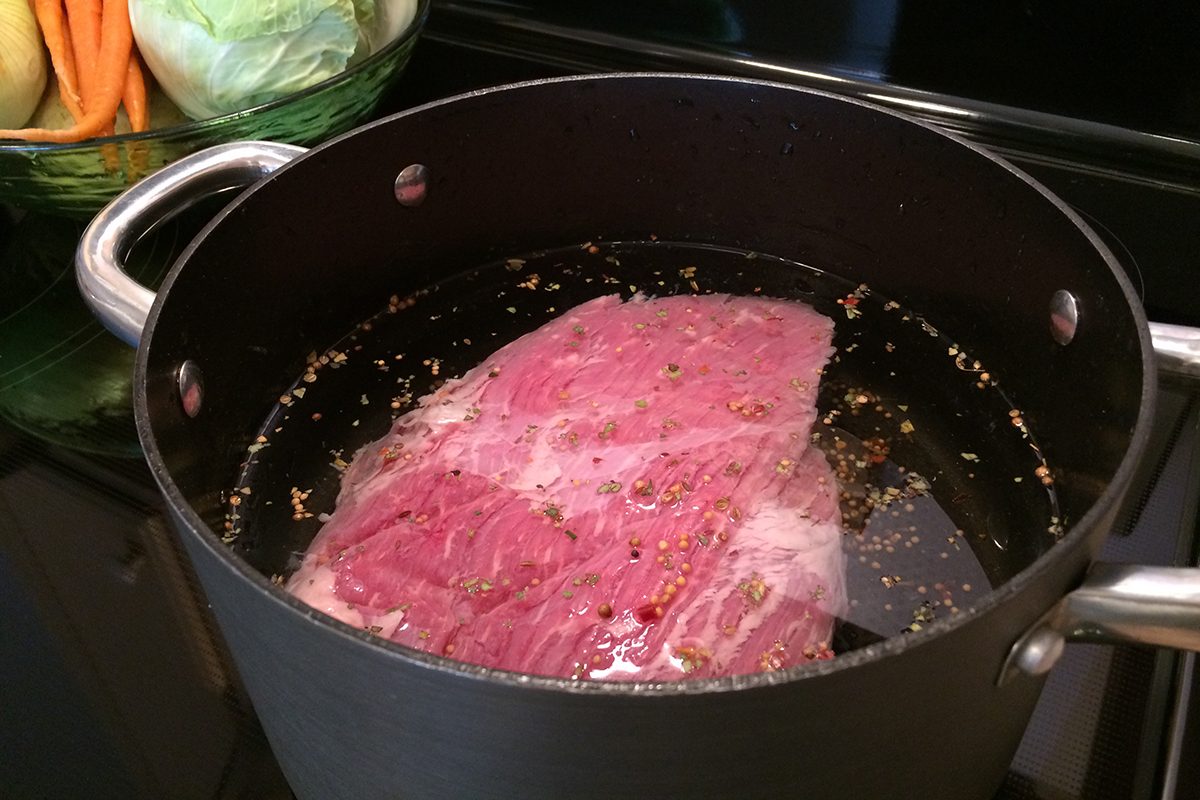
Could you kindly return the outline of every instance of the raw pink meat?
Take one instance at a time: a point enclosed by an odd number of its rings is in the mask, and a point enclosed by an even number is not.
[[[360,450],[344,476],[336,509],[287,586],[295,595],[334,617],[413,648],[505,670],[582,678],[656,681],[775,670],[829,656],[833,618],[845,609],[844,561],[834,476],[818,449],[810,446],[819,376],[831,353],[832,322],[804,304],[767,298],[714,295],[621,300],[613,295],[586,302],[504,348],[478,367],[421,400],[384,438]]]

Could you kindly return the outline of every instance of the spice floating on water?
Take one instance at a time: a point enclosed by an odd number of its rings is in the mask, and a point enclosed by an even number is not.
[[[626,405],[620,413],[605,415],[603,410],[591,405],[593,399],[562,376],[557,374],[549,385],[548,395],[553,398],[556,391],[570,389],[570,409],[565,407],[552,419],[546,420],[542,427],[528,443],[554,438],[553,446],[565,453],[574,452],[583,469],[572,467],[564,472],[563,478],[582,492],[605,504],[606,508],[601,513],[616,530],[621,530],[620,521],[631,509],[655,509],[659,507],[658,498],[676,482],[682,483],[681,478],[686,466],[664,467],[670,460],[679,458],[679,451],[686,449],[689,437],[694,435],[698,427],[693,414],[676,413],[676,409],[664,408],[663,404],[672,405],[669,399],[677,385],[683,381],[669,383],[664,374],[659,372],[657,393],[642,392],[640,397],[636,396],[625,399]],[[672,506],[672,512],[682,512],[695,507],[699,512],[708,511],[712,516],[687,527],[691,545],[685,556],[677,552],[678,531],[661,532],[670,545],[668,551],[659,551],[654,547],[660,537],[658,530],[651,535],[649,557],[631,559],[633,551],[644,552],[640,547],[624,546],[630,538],[627,530],[618,539],[607,543],[592,536],[590,524],[586,521],[579,525],[578,507],[572,505],[571,530],[586,532],[575,544],[568,538],[556,536],[563,531],[563,526],[555,526],[558,530],[548,531],[553,517],[541,521],[542,541],[557,549],[588,547],[610,547],[620,558],[621,568],[628,570],[636,570],[673,582],[674,577],[684,571],[684,557],[699,563],[698,571],[688,574],[689,579],[697,573],[700,587],[709,579],[703,558],[696,559],[695,554],[711,547],[716,552],[726,553],[739,546],[738,524],[728,518],[729,507],[720,513],[712,506],[715,498],[730,495],[737,482],[745,477],[737,473],[728,475],[723,474],[729,457],[703,470],[712,473],[711,490],[696,489],[695,493],[682,492],[683,500],[679,506]],[[793,440],[798,447],[832,445],[838,435],[851,446],[843,452],[852,470],[893,470],[897,465],[890,460],[896,457],[903,465],[906,454],[902,447],[900,454],[884,455],[884,449],[873,444],[864,449],[860,447],[860,441],[864,442],[876,435],[887,445],[896,446],[905,442],[897,432],[900,424],[905,420],[905,413],[897,410],[893,397],[876,393],[877,386],[863,383],[861,378],[852,382],[853,395],[849,406],[842,406],[836,402],[823,407],[831,426],[819,426],[817,442],[812,440],[807,431],[802,433],[800,438]],[[673,308],[667,317],[659,316],[652,307],[635,320],[642,325],[640,330],[631,323],[624,331],[625,340],[608,346],[604,355],[614,357],[619,354],[626,364],[646,341],[654,342],[659,337],[667,335],[673,330],[685,328],[686,319],[680,319],[684,312]],[[750,353],[738,355],[731,365],[728,352],[723,359],[703,359],[690,357],[683,349],[664,354],[653,367],[660,371],[664,365],[675,363],[695,379],[694,383],[705,383],[709,380],[721,381],[735,370],[753,370],[759,368]],[[539,595],[536,588],[528,579],[535,574],[543,580],[541,597],[551,596],[557,598],[564,587],[556,584],[551,574],[554,568],[539,556],[542,566],[518,568],[515,562],[508,562],[512,575],[524,574],[524,579],[516,582],[509,591],[509,596],[514,597],[516,592],[530,592],[524,603],[537,603]],[[532,269],[542,277],[541,286],[545,286],[552,276],[563,281],[562,308],[569,306],[567,298],[572,289],[585,285],[588,278],[595,278],[597,290],[601,281],[596,272],[571,274],[571,270],[579,270],[578,264],[589,260],[578,257],[572,261],[564,261],[561,267],[561,275],[544,260]],[[653,438],[658,439],[661,433],[665,440],[653,443],[656,447],[648,462],[631,467],[625,465],[617,451],[609,449],[628,446],[631,435],[636,437],[635,428],[640,429],[644,424],[653,428]],[[914,493],[909,490],[903,478],[898,478],[893,474],[886,484],[877,484],[878,491],[895,488],[899,494],[879,509],[878,519],[891,518],[893,513],[900,515],[896,522],[898,526],[907,521],[911,512],[904,507]],[[919,393],[910,391],[906,393],[923,422],[922,429],[913,432],[914,436],[919,433],[921,438],[913,440],[919,445],[929,436],[938,436],[942,421],[935,415],[929,413]],[[787,471],[778,469],[783,457],[791,457],[796,454],[790,449],[774,455],[763,465],[752,459],[746,459],[746,474],[753,480],[767,472],[771,480],[782,479]],[[871,349],[867,336],[870,332],[868,325],[854,324],[844,330],[864,331],[863,347],[846,349],[844,341],[839,354],[846,364],[865,357],[885,359],[882,346]],[[614,613],[617,619],[633,621],[635,610],[650,597],[649,593],[628,598],[612,593],[606,572],[605,593],[613,606],[620,610]],[[936,488],[936,496],[940,498],[959,491],[962,487],[955,483],[962,480],[963,471],[943,474],[931,469],[922,470],[931,477]],[[800,385],[787,387],[789,393],[804,393],[808,397],[816,396],[818,382],[824,379],[819,370],[812,371],[798,370],[789,379],[795,376],[800,384],[806,379],[812,383],[807,391]],[[471,329],[470,334],[479,345],[486,346],[487,336],[493,341],[498,341],[506,335],[502,325],[491,324],[487,327]],[[671,615],[675,613],[685,596],[680,594],[678,599],[661,602],[666,593],[661,587],[658,593],[663,616],[655,615],[663,627],[670,624]],[[645,278],[635,278],[627,272],[615,271],[602,279],[614,278],[609,283],[610,290],[619,290],[624,294],[626,285],[632,281],[645,286]],[[901,593],[916,590],[911,586],[893,588],[891,596],[901,617],[907,617],[912,607]],[[872,559],[881,563],[882,567],[869,580],[878,580],[881,573],[902,573],[907,577],[910,573],[905,569],[889,568],[887,550],[874,553]],[[596,435],[610,419],[623,424],[615,432],[616,437],[607,443],[598,442]],[[591,324],[587,323],[587,348],[575,348],[568,354],[572,358],[582,357],[584,349],[605,347],[600,339],[595,339]],[[656,405],[656,415],[635,423],[639,398]],[[520,307],[520,319],[536,324],[543,309],[541,304],[534,303],[527,308]],[[576,604],[571,606],[577,614],[597,607],[597,599],[589,596],[585,601],[576,588]],[[575,653],[572,668],[577,663],[584,665],[580,677],[586,679],[588,671],[592,669],[592,652]],[[926,347],[938,348],[935,354],[937,362],[953,373],[950,361],[943,355],[946,351],[938,340],[931,340]],[[894,337],[906,359],[917,358],[918,354],[908,339]],[[573,328],[582,320],[577,320],[572,317],[561,329],[565,337],[578,341],[582,336]],[[915,550],[906,533],[903,539],[894,543],[885,542],[884,547],[894,547],[897,551]],[[460,359],[457,363],[447,360],[442,374],[457,375],[467,362]],[[600,475],[588,468],[600,447],[605,448],[603,463],[596,465],[605,472]],[[879,307],[879,303],[870,303],[865,310],[870,326],[874,327],[874,320],[882,316],[872,312]],[[674,554],[672,570],[665,570],[662,561],[655,563],[655,556]],[[685,281],[670,279],[665,291],[686,290]],[[596,492],[600,486],[609,482],[621,484],[621,489],[616,492]],[[745,392],[739,399],[744,403],[758,396],[765,400],[776,401],[776,396],[766,397]],[[732,493],[736,501],[741,501],[743,509],[753,509],[753,503],[740,494]],[[936,543],[932,547],[946,547],[940,534],[935,532],[926,538]],[[489,407],[489,414],[502,415],[508,410],[502,403]],[[691,486],[698,487],[711,485],[700,482],[699,469],[695,469],[691,479]],[[986,441],[987,449],[977,451],[979,456],[991,461],[992,443]],[[640,491],[636,481],[645,481],[654,487],[648,494]],[[453,406],[459,418],[464,414],[470,415],[467,404]],[[788,655],[793,662],[804,661],[799,649],[793,649]],[[767,297],[775,290],[769,282],[758,281]],[[488,475],[501,484],[494,490],[502,494],[505,490],[505,478]],[[969,539],[973,544],[981,533],[967,525]],[[842,309],[834,305],[839,329],[843,329]],[[896,373],[903,378],[904,372],[900,368],[901,361],[892,358],[891,363],[897,367]],[[516,282],[512,277],[506,279],[511,297],[519,296],[510,287]],[[595,614],[590,613],[585,615],[595,625],[602,620]],[[606,260],[604,264],[595,264],[594,269],[608,269],[613,262]],[[856,402],[859,394],[869,395],[870,400],[866,403]],[[435,632],[436,647],[441,648],[444,637]],[[1025,480],[1025,491],[1030,490],[1039,482]],[[964,378],[968,388],[977,375],[972,373]],[[888,411],[897,414],[893,422],[885,423]],[[671,455],[661,457],[660,462],[655,460],[659,451],[670,451]],[[1024,466],[1024,474],[1029,476],[1036,464]],[[851,420],[850,407],[858,411],[861,417]],[[542,476],[537,476],[536,484],[541,485],[550,485]],[[419,385],[411,387],[415,396],[426,387]],[[664,273],[669,276],[675,266],[666,263]],[[735,416],[719,406],[722,418]],[[898,630],[907,619],[888,629],[889,633]],[[1008,461],[994,460],[994,464],[1003,464],[1005,469],[1010,469]],[[376,401],[374,408],[385,395],[371,394]],[[899,325],[900,314],[896,314],[890,324]],[[860,495],[854,498],[865,508],[864,498]],[[501,306],[497,306],[494,313],[505,316]],[[1004,425],[1003,430],[1019,430],[1016,426]],[[570,442],[567,437],[578,432],[577,440]],[[918,329],[918,323],[914,320],[907,324],[914,329]],[[836,377],[839,373],[837,368],[830,368],[830,374]],[[855,436],[847,437],[844,432],[848,429],[854,431]],[[728,541],[723,543],[717,533],[724,533]],[[336,420],[338,425],[346,426],[346,419]],[[558,600],[559,606],[564,608],[571,604]],[[338,350],[353,352],[351,348],[339,346]],[[365,430],[369,421],[364,413],[363,424]],[[486,526],[478,541],[487,537]],[[656,623],[649,626],[649,631],[661,626]],[[999,410],[1001,417],[1007,413],[1006,407]],[[364,362],[372,363],[370,351]],[[972,362],[968,358],[962,365],[969,367]],[[711,365],[708,370],[704,370],[704,360]],[[469,654],[462,653],[463,660],[470,660]],[[1021,468],[1019,464],[1016,471],[1008,474],[1020,474]],[[980,447],[984,447],[985,441],[976,440]],[[874,583],[875,589],[883,590],[879,583]],[[835,397],[840,398],[844,392],[840,389]],[[729,397],[720,399],[720,404],[726,403]],[[609,498],[603,495],[612,493],[618,496]],[[1017,440],[1019,436],[1015,434],[1007,438]],[[728,624],[730,620],[720,620],[721,625]],[[691,397],[683,397],[680,402],[687,402]],[[964,444],[970,444],[972,439],[963,439]],[[630,259],[628,263],[637,264],[637,259]],[[688,394],[692,393],[694,387],[688,386]],[[749,379],[744,371],[741,379]],[[973,583],[981,586],[981,581],[977,579]],[[455,335],[461,337],[463,332],[456,331]],[[728,636],[722,629],[719,636]],[[662,426],[658,424],[660,420],[668,423]],[[687,592],[693,591],[695,587],[689,586]],[[472,502],[471,509],[480,505]],[[936,548],[932,557],[938,558]],[[569,497],[555,498],[569,501]],[[814,653],[822,651],[814,646]],[[392,359],[390,351],[385,357]],[[875,463],[882,456],[883,462]],[[803,592],[812,591],[808,586]],[[333,422],[333,414],[327,414]],[[536,481],[530,479],[529,486]],[[859,307],[864,308],[865,300]],[[515,472],[508,476],[513,479]],[[832,296],[828,301],[833,304]],[[464,301],[457,299],[456,304]]]

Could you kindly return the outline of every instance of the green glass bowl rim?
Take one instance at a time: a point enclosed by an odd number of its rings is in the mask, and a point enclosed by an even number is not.
[[[253,107],[201,120],[195,120],[136,133],[128,133],[88,139],[80,142],[62,143],[38,142],[0,142],[0,154],[15,152],[26,153],[68,152],[75,150],[88,150],[104,145],[178,137],[199,133],[291,104],[351,80],[357,75],[388,59],[393,53],[409,45],[423,27],[429,12],[432,0],[418,0],[416,12],[408,26],[386,45],[349,69],[304,89]]]

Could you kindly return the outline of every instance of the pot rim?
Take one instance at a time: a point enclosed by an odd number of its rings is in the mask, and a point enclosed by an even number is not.
[[[163,280],[150,311],[136,355],[134,382],[134,409],[139,438],[151,471],[176,517],[222,564],[253,584],[268,601],[282,605],[287,613],[301,615],[345,639],[348,646],[364,645],[413,666],[473,679],[544,691],[651,696],[710,693],[754,689],[820,677],[898,655],[951,632],[1005,604],[1091,536],[1099,522],[1121,500],[1146,449],[1157,390],[1157,373],[1147,319],[1138,295],[1114,254],[1079,214],[1037,180],[1002,157],[958,135],[904,113],[836,93],[774,81],[698,73],[636,71],[578,75],[523,81],[475,90],[434,101],[375,120],[317,146],[280,169],[284,171],[364,130],[388,124],[393,120],[469,99],[548,84],[613,80],[664,80],[715,82],[784,89],[856,105],[916,125],[965,147],[1017,177],[1038,193],[1079,230],[1106,263],[1132,313],[1141,353],[1142,385],[1139,408],[1126,453],[1100,497],[1053,547],[1016,575],[953,617],[939,619],[911,634],[893,637],[827,660],[800,665],[781,671],[679,681],[584,681],[509,671],[467,663],[400,645],[355,628],[317,610],[288,593],[222,543],[190,505],[170,475],[157,445],[147,405],[146,386],[148,356],[161,310],[175,280],[207,235],[278,173],[274,173],[241,193],[217,214],[186,247]]]

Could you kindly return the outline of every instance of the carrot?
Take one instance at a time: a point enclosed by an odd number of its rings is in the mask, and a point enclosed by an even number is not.
[[[60,98],[76,122],[82,119],[84,115],[82,108],[81,97],[77,82],[77,72],[70,32],[65,25],[62,3],[58,0],[35,0],[35,14],[51,57],[52,65],[58,79]]]
[[[149,127],[149,111],[148,94],[142,68],[136,53],[130,59],[122,100],[128,116],[132,132],[146,131]],[[127,178],[131,184],[149,172],[149,149],[145,141],[128,141],[126,147],[128,165]]]
[[[148,96],[143,71],[136,55],[131,55],[128,64],[128,69],[123,91],[122,102],[127,112],[132,132],[146,131],[149,127],[149,109]]]
[[[83,110],[86,113],[95,101],[96,84],[101,40],[102,8],[100,0],[65,0],[67,20],[71,35],[78,75],[78,81]],[[114,125],[110,124],[103,127],[96,135],[102,136],[111,135],[114,131]]]
[[[84,115],[70,128],[59,130],[32,128],[17,130],[0,130],[0,139],[7,138],[58,143],[72,143],[96,136],[107,126],[111,125],[120,104],[128,72],[128,65],[133,45],[127,0],[103,0],[101,27],[101,42],[98,57],[94,102],[84,110]],[[38,0],[39,5],[45,0]]]
[[[97,75],[101,35],[101,0],[65,0],[67,24],[69,28],[75,57],[80,94],[84,111],[88,110],[90,97],[94,94]]]
[[[101,11],[101,0],[65,0],[68,23],[72,34],[84,111],[88,109],[95,92],[95,79],[99,54],[102,16]],[[131,129],[135,132],[147,130],[149,126],[146,87],[138,59],[131,54],[122,94],[122,100],[130,120]],[[110,124],[101,131],[99,135],[110,135],[115,131]]]

